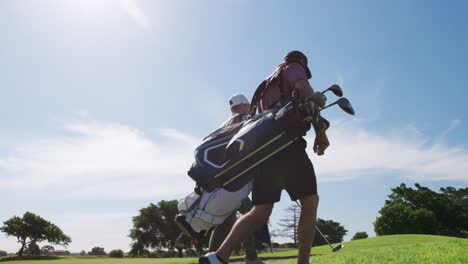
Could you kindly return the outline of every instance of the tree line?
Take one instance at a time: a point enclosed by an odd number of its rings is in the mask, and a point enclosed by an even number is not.
[[[468,238],[468,188],[463,188],[457,189],[453,187],[440,188],[439,192],[435,192],[428,188],[416,183],[414,189],[403,184],[399,186],[391,189],[391,193],[385,203],[379,212],[380,214],[374,223],[374,230],[377,235],[404,234],[427,234],[451,236],[464,238]]]
[[[468,238],[468,188],[458,188],[450,187],[440,188],[438,192],[432,190],[415,183],[415,188],[407,187],[404,183],[392,189],[373,224],[376,235],[407,234],[427,234],[451,236]],[[129,236],[132,240],[129,256],[178,257],[183,256],[183,249],[175,245],[180,232],[174,221],[177,212],[177,200],[168,201],[164,200],[140,209],[137,215],[132,218],[133,227],[129,232]],[[11,237],[15,237],[20,245],[17,256],[40,254],[45,254],[54,250],[52,245],[58,245],[67,246],[72,240],[58,226],[31,212],[26,212],[22,217],[15,216],[3,222],[0,231]],[[272,236],[291,238],[291,247],[297,247],[297,228],[300,212],[300,207],[294,204],[286,209],[286,214],[278,224],[282,229],[272,231]],[[331,243],[342,242],[344,237],[348,232],[343,225],[335,221],[318,218],[317,226]],[[201,254],[200,248],[195,248],[189,246],[185,250],[186,255],[192,256]],[[95,247],[87,254],[102,255],[107,255],[103,248]],[[322,245],[327,242],[317,233],[313,246]],[[352,239],[360,239],[369,237],[366,232],[357,232]],[[122,250],[113,250],[111,255],[119,256],[124,254]],[[46,242],[50,244],[39,249],[38,243]]]

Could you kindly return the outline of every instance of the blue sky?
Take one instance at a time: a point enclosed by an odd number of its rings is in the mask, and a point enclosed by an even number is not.
[[[329,131],[331,146],[324,157],[309,154],[317,170],[320,198],[319,217],[339,221],[349,230],[348,240],[356,231],[366,231],[373,235],[373,222],[391,188],[402,182],[409,184],[417,182],[435,189],[444,186],[466,187],[468,180],[468,137],[466,99],[468,32],[464,1],[233,1],[167,1],[119,0],[13,1],[0,1],[0,199],[2,203],[0,222],[29,210],[53,221],[72,237],[71,251],[89,250],[94,246],[128,249],[130,220],[140,208],[163,199],[180,199],[192,189],[193,183],[185,174],[191,162],[194,146],[229,116],[227,100],[232,94],[243,93],[250,97],[261,80],[271,72],[289,50],[299,49],[307,54],[313,75],[311,83],[318,91],[338,82],[356,109],[356,117],[347,116],[332,108],[324,115],[333,123]],[[271,221],[274,225],[291,202],[286,195],[276,207]],[[15,239],[0,236],[0,249],[14,252],[18,247]]]

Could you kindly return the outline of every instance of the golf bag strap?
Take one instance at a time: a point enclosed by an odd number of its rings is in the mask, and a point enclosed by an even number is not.
[[[251,100],[251,106],[249,114],[251,116],[255,115],[257,111],[257,104],[260,103],[260,97],[263,93],[266,87],[267,83],[266,79],[265,81],[264,79],[261,84],[257,87],[255,92]]]
[[[277,102],[272,105],[268,105],[267,108],[273,107],[273,106],[279,104],[277,103],[283,104],[287,96],[284,93],[283,88],[283,84],[281,78],[281,74],[283,70],[286,65],[291,63],[283,63],[278,66],[273,73],[258,86],[252,98],[251,102],[251,106],[249,114],[251,117],[257,113],[258,107],[269,86],[270,83],[274,83],[278,79],[278,86],[279,92],[280,102]]]

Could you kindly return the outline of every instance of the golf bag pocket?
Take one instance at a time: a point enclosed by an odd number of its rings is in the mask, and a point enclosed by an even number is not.
[[[235,192],[230,192],[222,188],[219,188],[211,192],[202,191],[201,195],[194,192],[179,201],[178,207],[179,213],[176,218],[176,222],[181,230],[183,232],[194,239],[200,240],[209,233],[209,231],[218,225],[222,224],[226,218],[230,216],[240,205],[242,200],[248,197],[252,187],[252,183],[250,182]]]

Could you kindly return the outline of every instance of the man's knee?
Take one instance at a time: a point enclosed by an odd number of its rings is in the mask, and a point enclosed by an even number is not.
[[[318,206],[319,201],[319,197],[318,194],[314,194],[316,195],[311,195],[300,198],[301,207],[305,208],[309,208],[311,207],[316,209]]]
[[[257,220],[259,224],[263,224],[267,223],[272,212],[273,206],[273,204],[263,204],[259,205],[254,205],[254,207],[250,210],[248,214],[252,216],[255,220]]]

